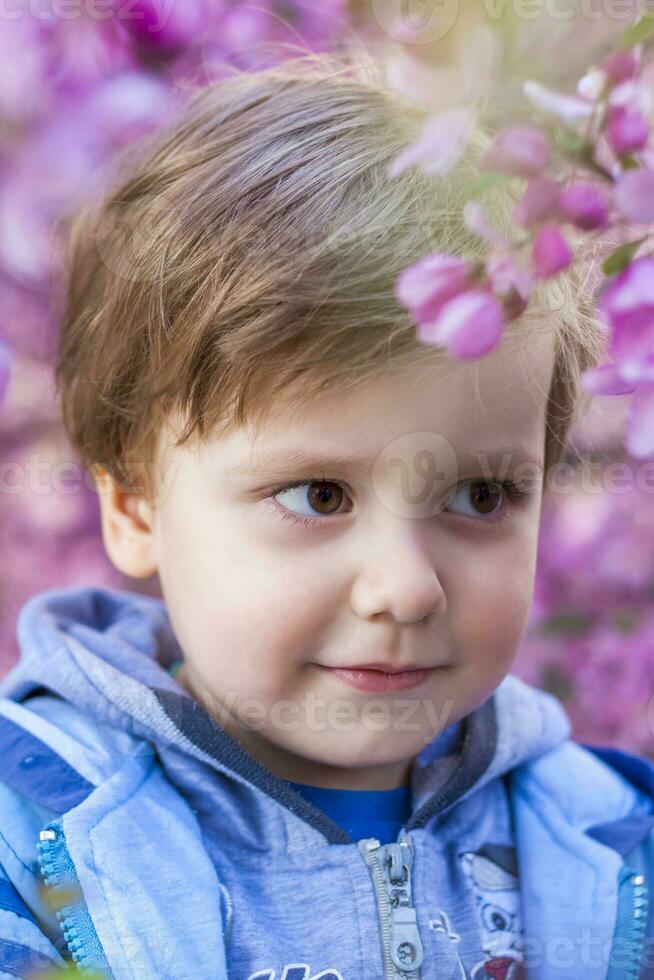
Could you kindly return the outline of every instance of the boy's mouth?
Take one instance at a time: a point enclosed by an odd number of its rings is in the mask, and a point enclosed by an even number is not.
[[[394,674],[409,671],[431,669],[419,664],[393,665],[375,662],[345,667],[336,669],[355,670],[372,670],[381,671],[385,673]]]
[[[434,667],[423,668],[409,667],[388,669],[388,667],[381,668],[374,665],[367,665],[348,668],[330,667],[318,665],[321,670],[328,672],[356,689],[369,692],[381,693],[414,688],[427,681],[438,668]]]

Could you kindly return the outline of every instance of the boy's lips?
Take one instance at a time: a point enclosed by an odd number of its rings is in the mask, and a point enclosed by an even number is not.
[[[344,666],[333,669],[352,670],[376,670],[391,674],[414,670],[419,670],[430,669],[428,666],[419,664],[394,665],[374,662],[376,663],[370,663]]]
[[[435,666],[429,667],[420,667],[410,666],[390,669],[386,666],[381,666],[368,664],[359,666],[345,667],[327,667],[323,665],[317,665],[323,670],[328,671],[351,686],[363,691],[381,693],[414,688],[425,682],[439,668]]]

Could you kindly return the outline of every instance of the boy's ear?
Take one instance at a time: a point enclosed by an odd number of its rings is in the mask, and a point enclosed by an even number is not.
[[[158,568],[155,556],[152,509],[143,496],[137,493],[124,491],[106,469],[96,465],[93,474],[99,497],[103,540],[106,551],[114,566],[125,575],[135,578],[145,578],[154,574]]]

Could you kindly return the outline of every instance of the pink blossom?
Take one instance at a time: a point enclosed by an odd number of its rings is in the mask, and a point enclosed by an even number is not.
[[[59,77],[60,83],[65,78],[68,90],[79,95],[87,87],[101,80],[117,76],[123,71],[134,71],[139,69],[139,61],[132,45],[127,43],[123,26],[123,19],[120,15],[102,21],[100,25],[91,17],[84,16],[58,21],[50,38],[51,55],[55,55],[51,62],[51,70],[56,65],[61,73]]]
[[[606,195],[597,185],[586,182],[579,182],[566,189],[561,195],[559,202],[559,212],[567,220],[584,230],[588,231],[603,228],[608,224],[608,207]]]
[[[333,43],[332,39],[337,39],[347,31],[349,26],[348,0],[324,0],[319,5],[306,0],[294,0],[294,15],[296,19],[295,24],[289,25],[290,32],[301,31],[302,37],[310,40],[313,46],[318,47],[324,45],[329,46]]]
[[[500,302],[483,289],[472,289],[458,295],[443,305],[433,320],[420,322],[417,332],[418,339],[425,344],[446,347],[453,356],[463,359],[476,359],[490,352],[500,342],[504,323],[503,311]]]
[[[578,736],[582,740],[600,742],[614,740],[620,747],[651,752],[654,742],[648,710],[649,692],[654,689],[654,663],[651,656],[654,621],[650,597],[654,588],[654,550],[645,544],[654,532],[654,512],[651,489],[637,477],[623,492],[600,491],[594,480],[587,487],[574,476],[574,492],[547,492],[542,514],[534,598],[529,632],[516,662],[518,675],[563,696]],[[633,478],[641,469],[624,464]],[[608,409],[602,408],[601,417],[605,420]],[[619,624],[633,622],[631,629]],[[606,445],[617,450],[615,442]],[[610,467],[605,476],[611,480]]]
[[[609,363],[585,371],[582,376],[581,383],[582,387],[587,393],[595,395],[619,395],[633,393],[636,389],[635,383],[623,380],[615,364]]]
[[[544,279],[553,277],[571,264],[573,256],[570,248],[556,224],[550,223],[544,225],[537,234],[532,247],[532,264],[536,277]]]
[[[514,212],[514,219],[517,224],[523,227],[529,227],[541,223],[554,215],[557,209],[561,188],[558,182],[541,175],[530,181],[522,197],[516,206]]]
[[[0,406],[4,400],[10,379],[11,371],[11,365],[12,361],[10,351],[7,345],[0,341]]]
[[[503,173],[515,176],[532,177],[542,172],[549,162],[549,144],[544,134],[534,127],[524,126],[514,126],[505,129],[497,134],[491,147],[482,160],[480,165],[482,170]]]
[[[129,11],[120,21],[140,43],[166,51],[180,48],[189,43],[192,39],[200,34],[206,23],[207,11],[204,0],[186,0],[182,3],[176,2],[172,4],[163,0],[131,0]]]
[[[612,278],[602,292],[599,304],[600,312],[615,333],[639,329],[643,324],[654,319],[654,259],[648,256],[643,256],[633,260],[624,270]]]
[[[166,121],[166,114],[173,106],[171,95],[162,81],[155,76],[140,72],[125,71],[99,83],[79,111],[79,124],[91,128],[91,120],[102,133],[103,138],[108,144],[129,142],[144,132],[152,129]]]
[[[395,294],[400,304],[409,308],[415,320],[423,320],[434,316],[444,303],[468,287],[471,268],[468,262],[458,257],[442,253],[430,253],[401,272],[395,283]]]
[[[217,32],[224,51],[233,54],[237,54],[259,48],[264,41],[271,40],[277,40],[281,24],[280,20],[262,3],[256,4],[232,4],[225,6],[222,13],[216,18]]]
[[[615,207],[623,218],[636,223],[649,223],[654,221],[654,170],[643,168],[637,170],[627,170],[616,182],[613,195]]]
[[[47,80],[52,59],[52,43],[48,38],[43,21],[26,15],[9,18],[8,14],[3,19],[0,31],[0,117],[14,124],[28,122],[51,103],[53,94]]]
[[[624,380],[641,384],[654,382],[654,258],[643,256],[632,261],[627,268],[613,278],[602,292],[599,303],[599,312],[611,329],[609,353],[619,364],[619,373]]]
[[[446,110],[432,117],[426,122],[418,139],[393,159],[388,169],[389,177],[394,178],[410,167],[420,163],[424,173],[435,175],[443,175],[453,168],[463,153],[470,138],[475,118],[473,111],[467,107]]]
[[[612,106],[609,111],[604,132],[611,148],[617,156],[621,156],[642,150],[647,143],[649,136],[649,125],[646,118],[639,112],[620,106]]]
[[[639,69],[640,59],[638,50],[623,50],[617,51],[605,59],[601,65],[601,69],[613,84],[618,84],[631,79],[636,75]]]
[[[631,455],[638,458],[646,458],[654,455],[654,382],[639,389],[632,398],[629,408],[625,446]]]

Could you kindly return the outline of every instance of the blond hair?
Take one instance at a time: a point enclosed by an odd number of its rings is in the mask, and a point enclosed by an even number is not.
[[[56,376],[64,425],[85,466],[102,466],[125,488],[154,491],[153,453],[163,422],[174,412],[186,421],[177,445],[264,419],[276,397],[302,375],[307,401],[333,385],[346,387],[398,364],[422,362],[436,350],[417,341],[415,322],[395,298],[394,283],[401,270],[433,250],[479,258],[485,245],[463,225],[461,211],[485,137],[478,131],[456,169],[441,179],[414,167],[391,180],[387,166],[420,132],[428,113],[386,83],[365,53],[351,51],[341,55],[303,54],[257,72],[237,72],[192,94],[179,118],[121,153],[113,187],[71,216]],[[545,468],[559,460],[565,435],[585,400],[578,383],[582,372],[602,358],[602,337],[572,275],[540,288],[537,302],[520,321],[522,331],[544,329],[543,309],[556,323],[556,356],[548,407]],[[508,224],[516,196],[494,187],[483,197],[490,217],[500,226]]]

